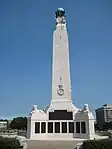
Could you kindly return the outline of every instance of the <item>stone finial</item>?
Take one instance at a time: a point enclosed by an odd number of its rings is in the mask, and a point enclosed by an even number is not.
[[[37,105],[33,105],[32,108],[31,112],[30,112],[29,116],[32,116],[33,112],[34,114],[37,109]]]
[[[82,110],[84,112],[89,112],[89,109],[88,104],[85,104]]]
[[[32,111],[36,111],[37,109],[37,105],[33,105],[32,110]]]

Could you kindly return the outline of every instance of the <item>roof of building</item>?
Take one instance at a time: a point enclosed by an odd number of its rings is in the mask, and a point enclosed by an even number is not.
[[[3,122],[4,124],[8,122],[6,121],[0,121],[1,125]]]
[[[104,104],[103,107],[106,106],[108,107],[112,107],[112,104]]]

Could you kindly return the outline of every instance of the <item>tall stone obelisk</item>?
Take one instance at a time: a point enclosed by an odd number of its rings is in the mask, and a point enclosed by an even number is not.
[[[64,106],[68,106],[65,108],[72,106],[69,104],[72,104],[71,95],[71,88],[70,75],[70,71],[69,54],[69,50],[68,35],[67,31],[66,24],[65,10],[62,8],[58,8],[58,9],[56,12],[56,27],[53,36],[53,55],[52,72],[52,97],[51,104],[56,105],[58,105],[54,107],[60,109],[60,105],[62,108],[62,104],[64,104]]]
[[[71,94],[70,72],[69,54],[69,50],[68,37],[66,26],[65,12],[63,8],[59,8],[56,12],[56,28],[53,35],[53,50],[52,81],[52,98],[51,103],[44,111],[39,109],[36,105],[34,105],[28,118],[27,129],[27,137],[28,139],[37,140],[56,140],[58,139],[63,140],[63,139],[67,140],[75,138],[84,139],[91,139],[95,138],[94,123],[94,119],[93,115],[90,111],[87,104],[81,109],[76,108],[72,103]]]

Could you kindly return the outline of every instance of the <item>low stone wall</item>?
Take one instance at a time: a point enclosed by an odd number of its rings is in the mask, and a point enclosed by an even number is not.
[[[106,131],[99,131],[95,133],[97,134],[95,135],[104,136],[109,136],[110,132]]]
[[[20,136],[27,137],[27,133],[25,132],[18,132],[17,134]]]

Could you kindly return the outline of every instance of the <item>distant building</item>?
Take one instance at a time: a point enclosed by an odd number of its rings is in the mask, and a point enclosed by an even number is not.
[[[96,114],[96,118],[97,122],[98,125],[102,125],[106,122],[111,122],[112,120],[112,104],[104,104],[106,105],[102,105],[104,106],[95,110]]]
[[[0,121],[0,129],[3,128],[7,128],[7,121]]]

